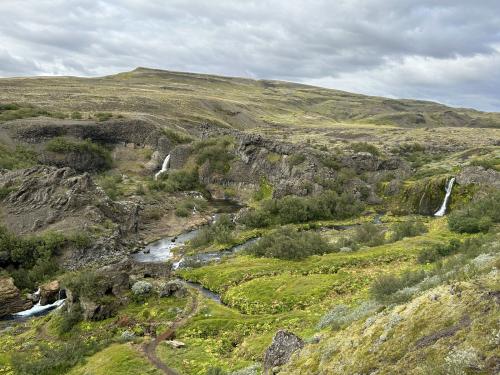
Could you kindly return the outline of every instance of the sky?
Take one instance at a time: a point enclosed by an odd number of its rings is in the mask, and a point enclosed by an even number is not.
[[[432,100],[450,105],[500,112],[500,0],[488,0],[263,0],[35,0],[0,0],[0,77],[46,75],[100,76],[131,70],[139,66],[170,70],[299,82],[371,95]]]

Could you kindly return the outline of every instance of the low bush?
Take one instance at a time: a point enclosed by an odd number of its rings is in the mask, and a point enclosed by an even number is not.
[[[98,178],[98,183],[112,200],[115,200],[123,196],[124,192],[121,183],[123,182],[123,178],[121,174],[117,173],[109,173],[101,175],[99,179]]]
[[[409,220],[407,221],[401,222],[393,224],[391,228],[392,233],[391,234],[391,241],[398,241],[406,237],[414,237],[422,234],[428,231],[426,226],[420,221]]]
[[[455,253],[459,251],[461,247],[460,241],[454,239],[445,244],[439,244],[424,248],[419,253],[417,260],[420,264],[430,263],[434,262],[441,258]]]
[[[473,201],[463,208],[463,209],[452,211],[448,217],[448,225],[451,230],[460,233],[471,233],[486,232],[491,228],[493,224],[500,223],[500,190],[497,189],[487,195]]]
[[[491,169],[496,171],[500,171],[500,158],[496,157],[498,158],[488,158],[476,159],[470,162],[470,165],[475,166],[480,166],[484,168],[485,169]]]
[[[382,228],[372,223],[363,223],[355,228],[354,237],[355,242],[369,246],[377,246],[383,244],[385,240],[385,234]]]
[[[82,117],[83,117],[81,113],[77,111],[75,111],[71,113],[71,119],[78,120],[82,119]]]
[[[350,148],[355,152],[367,152],[375,156],[380,156],[380,151],[377,147],[372,144],[365,142],[355,142],[350,144]]]
[[[255,256],[273,258],[296,260],[305,258],[314,255],[320,255],[331,252],[333,249],[328,242],[315,232],[300,232],[288,227],[283,227],[265,236],[248,248],[247,252]]]
[[[394,294],[402,289],[411,287],[419,283],[426,277],[426,273],[421,270],[414,272],[408,271],[398,276],[394,275],[383,275],[377,278],[370,287],[370,294],[377,300],[383,302],[395,302]],[[400,301],[404,299],[401,297]]]
[[[134,283],[131,289],[134,295],[140,295],[138,296],[148,295],[152,290],[152,284],[148,282],[142,281],[136,281],[138,282]]]
[[[15,352],[12,356],[12,366],[15,374],[32,375],[43,375],[68,374],[68,370],[84,360],[85,356],[88,356],[100,350],[109,343],[105,340],[99,343],[92,340],[84,341],[77,338],[67,342],[63,342],[59,345],[47,344],[39,344],[39,354],[34,357],[32,351],[25,352],[21,351]]]
[[[180,170],[170,171],[169,173],[165,173],[158,178],[158,180],[150,180],[147,187],[151,190],[171,192],[180,191],[195,190],[199,188],[198,175],[197,171],[194,169],[192,170]]]
[[[355,308],[351,308],[342,304],[336,306],[323,316],[318,324],[318,328],[321,329],[328,327],[335,329],[339,329],[348,325],[357,320],[365,318],[377,311],[381,306],[378,302],[368,300],[364,302]]]
[[[40,236],[22,237],[17,236],[11,233],[4,228],[0,226],[0,267],[6,269],[13,278],[17,287],[24,290],[31,290],[41,282],[46,280],[58,272],[58,268],[57,264],[53,259],[55,256],[60,255],[65,246],[72,244],[72,239],[57,233],[50,232]]]
[[[226,214],[222,214],[215,223],[211,225],[200,230],[196,236],[189,242],[190,246],[194,248],[198,248],[209,245],[210,243],[227,244],[231,243],[234,239],[233,233],[235,226],[230,216]]]
[[[230,161],[234,159],[234,155],[232,151],[234,147],[234,140],[229,137],[222,137],[218,138],[212,138],[194,143],[194,151],[196,159],[196,163],[201,166],[205,163],[208,163],[208,173],[217,173],[224,174],[228,172],[230,168]]]
[[[363,204],[352,195],[347,193],[341,194],[340,195],[333,191],[325,191],[319,195],[314,197],[308,197],[288,196],[278,199],[272,199],[264,201],[261,207],[255,210],[250,210],[240,219],[242,223],[250,227],[263,227],[275,224],[281,224],[300,223],[317,220],[342,219],[352,217],[361,213],[363,209]]]
[[[62,335],[71,331],[75,325],[82,321],[83,317],[83,312],[79,303],[73,303],[70,311],[67,307],[61,311],[60,318],[57,327],[58,335]]]

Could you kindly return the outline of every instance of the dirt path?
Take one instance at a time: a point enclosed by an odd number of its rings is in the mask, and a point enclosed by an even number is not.
[[[156,348],[162,341],[172,339],[177,329],[181,327],[197,312],[199,303],[198,298],[198,292],[194,291],[191,294],[192,298],[190,304],[179,318],[175,320],[171,326],[149,343],[143,345],[142,349],[148,360],[157,368],[167,375],[180,375],[175,370],[171,368],[159,359],[156,354]]]

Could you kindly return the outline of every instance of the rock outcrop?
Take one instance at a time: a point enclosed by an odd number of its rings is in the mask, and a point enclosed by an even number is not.
[[[475,184],[492,186],[496,188],[500,188],[500,172],[496,171],[492,169],[486,169],[480,166],[468,166],[463,169],[456,177],[456,182],[461,185]]]
[[[70,168],[59,168],[43,166],[39,166],[26,169],[0,173],[0,187],[7,188],[12,191],[2,201],[6,227],[15,233],[23,235],[46,230],[62,230],[66,233],[71,232],[85,232],[86,228],[90,228],[112,222],[114,226],[113,233],[102,237],[95,242],[91,248],[76,249],[70,254],[66,254],[65,263],[68,268],[77,268],[91,264],[100,264],[123,257],[128,245],[123,239],[127,237],[133,241],[133,235],[138,232],[140,204],[129,201],[116,202],[110,199],[101,187],[96,185],[88,173],[78,174]]]
[[[8,277],[2,277],[0,280],[0,318],[18,312],[28,309],[32,307],[32,302],[29,300],[22,297],[18,288],[14,284],[13,278]]]
[[[165,297],[174,296],[180,298],[187,296],[188,292],[187,289],[184,284],[180,281],[176,280],[173,280],[166,283],[159,293],[160,297]]]
[[[264,374],[271,375],[277,372],[278,368],[288,362],[294,352],[303,348],[304,344],[303,340],[294,334],[284,330],[279,330],[275,335],[271,344],[267,349],[264,355]]]
[[[57,300],[59,299],[60,291],[60,286],[59,281],[55,280],[54,281],[43,284],[40,287],[40,299],[39,301],[41,306],[53,303]]]

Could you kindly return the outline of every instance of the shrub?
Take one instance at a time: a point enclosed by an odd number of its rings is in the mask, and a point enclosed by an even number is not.
[[[149,189],[159,191],[173,192],[178,191],[194,190],[199,187],[198,176],[197,170],[181,170],[171,171],[160,176],[159,180],[151,180],[148,184]]]
[[[476,159],[472,161],[471,161],[470,165],[483,167],[485,169],[492,169],[498,171],[500,171],[500,158],[496,157],[498,158],[491,158],[485,159],[487,158],[480,159]]]
[[[422,234],[427,232],[427,227],[420,221],[416,221],[411,220],[393,224],[391,228],[392,232],[391,239],[393,241],[398,241],[406,237],[414,237]]]
[[[439,244],[424,248],[420,252],[418,256],[417,261],[422,264],[434,262],[439,259],[446,256],[453,254],[459,251],[461,246],[460,241],[454,239],[445,244]]]
[[[463,209],[454,211],[448,216],[448,225],[450,230],[461,233],[475,233],[488,231],[494,223],[500,223],[500,190],[497,190],[471,202],[466,206]]]
[[[206,161],[208,164],[208,173],[219,173],[224,174],[228,172],[230,168],[230,161],[235,158],[232,152],[234,139],[227,137],[222,137],[220,138],[212,138],[195,143],[194,148],[196,156],[196,161],[198,165],[203,165]]]
[[[366,317],[372,314],[380,308],[380,304],[374,301],[366,301],[354,308],[349,308],[348,306],[341,304],[336,306],[323,316],[318,324],[318,328],[321,329],[326,327],[330,327],[334,329],[338,329],[348,325],[355,321]]]
[[[378,148],[372,144],[365,142],[356,142],[350,144],[351,149],[355,152],[366,152],[370,153],[375,156],[380,156],[380,152]]]
[[[408,271],[399,276],[391,275],[383,275],[377,278],[372,284],[370,290],[370,294],[377,300],[383,302],[395,302],[394,294],[399,291],[413,286],[422,281],[426,276],[425,271],[418,271],[414,272]]]
[[[313,197],[309,197],[287,196],[283,198],[266,200],[261,207],[253,211],[249,211],[241,217],[241,222],[249,227],[264,227],[273,224],[278,224],[301,223],[314,220],[342,219],[357,215],[362,211],[363,205],[353,195],[346,193],[340,195],[333,191],[324,191],[320,195]]]
[[[0,226],[0,267],[8,268],[8,272],[14,279],[16,286],[21,289],[33,289],[35,285],[51,276],[58,271],[57,263],[53,262],[53,257],[60,254],[63,248],[68,242],[62,234],[51,233],[47,233],[41,236],[23,237],[19,237],[9,232],[4,228]]]
[[[372,223],[364,223],[356,227],[354,235],[354,239],[356,242],[370,246],[377,246],[383,244],[385,238],[384,231],[378,226]]]
[[[28,352],[16,351],[12,356],[12,366],[16,374],[35,375],[43,375],[64,374],[68,373],[68,370],[83,360],[85,356],[91,355],[104,347],[108,344],[107,340],[97,343],[92,340],[85,341],[78,338],[67,342],[64,342],[59,345],[39,344],[39,355],[33,356],[33,352],[29,351]]]
[[[248,248],[247,252],[255,256],[264,257],[286,259],[302,259],[315,254],[324,254],[332,251],[332,247],[316,232],[300,232],[288,227],[283,227],[263,237],[253,245]]]
[[[137,282],[133,284],[132,288],[131,288],[134,295],[138,296],[142,296],[146,295],[150,293],[152,289],[152,284],[148,282],[142,281],[137,281]]]
[[[61,335],[70,332],[75,325],[82,321],[83,317],[83,313],[81,307],[79,303],[73,303],[71,310],[66,309],[62,310],[60,316],[60,320],[57,327],[59,335]]]
[[[231,243],[234,239],[233,232],[235,226],[230,216],[226,214],[222,214],[215,223],[211,225],[200,230],[196,236],[192,239],[189,244],[194,248],[200,248],[198,247],[206,246],[211,243],[214,242],[221,244],[227,244]]]

